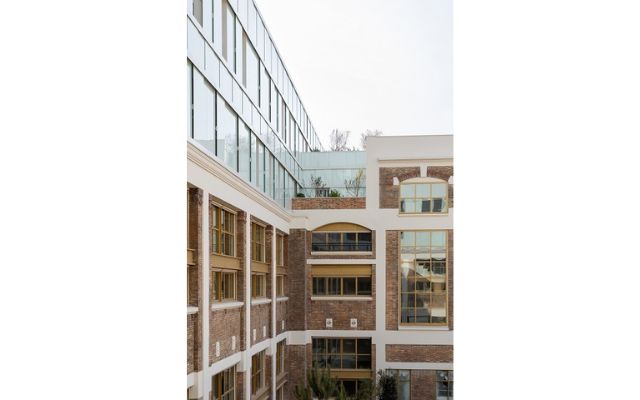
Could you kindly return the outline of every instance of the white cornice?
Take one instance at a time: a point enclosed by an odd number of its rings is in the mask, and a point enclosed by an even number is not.
[[[292,221],[292,215],[247,183],[243,179],[232,172],[208,155],[194,143],[187,139],[187,156],[188,160],[194,163],[251,199],[253,201],[270,211],[288,223]]]

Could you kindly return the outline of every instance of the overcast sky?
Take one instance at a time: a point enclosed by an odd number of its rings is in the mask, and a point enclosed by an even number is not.
[[[380,129],[387,135],[452,133],[452,4],[449,0],[255,0],[311,119],[325,146],[327,146],[329,133],[334,128],[351,131],[352,143],[357,144],[356,138],[366,129]]]

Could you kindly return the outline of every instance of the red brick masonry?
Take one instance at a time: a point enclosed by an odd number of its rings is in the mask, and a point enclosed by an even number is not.
[[[386,360],[389,362],[436,362],[449,363],[453,362],[453,346],[449,345],[386,345]]]
[[[322,209],[366,209],[366,197],[328,197],[326,198],[292,198],[292,209],[295,210]]]

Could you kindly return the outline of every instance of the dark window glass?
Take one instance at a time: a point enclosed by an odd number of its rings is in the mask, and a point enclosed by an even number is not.
[[[313,278],[313,294],[316,295],[324,295],[326,292],[326,278]]]
[[[371,354],[371,340],[369,339],[357,339],[357,352],[360,354]]]
[[[324,233],[313,233],[312,236],[312,251],[326,251],[326,234]]]
[[[356,356],[354,355],[343,355],[342,358],[342,368],[345,369],[355,369],[356,367]]]
[[[340,278],[327,278],[328,284],[328,289],[327,294],[330,295],[340,295],[340,290],[341,292],[340,285]]]
[[[358,240],[359,246],[358,251],[371,251],[371,246],[372,236],[371,232],[362,232],[358,234]]]
[[[433,212],[442,212],[443,206],[443,199],[433,199]]]
[[[372,294],[371,289],[371,277],[359,277],[357,280],[358,290],[357,294],[360,295],[370,295]]]
[[[356,295],[356,278],[343,278],[343,289],[342,294],[345,295]]]
[[[356,352],[356,339],[343,339],[343,353],[351,353],[355,354]]]
[[[371,356],[369,355],[358,355],[357,360],[357,369],[371,369]]]

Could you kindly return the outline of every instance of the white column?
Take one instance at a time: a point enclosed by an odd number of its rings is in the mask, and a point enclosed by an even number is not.
[[[202,200],[202,229],[200,233],[202,238],[202,250],[203,259],[201,280],[200,284],[201,302],[201,309],[199,310],[202,322],[202,380],[202,399],[208,399],[210,390],[211,382],[209,378],[210,365],[209,362],[209,346],[210,342],[209,327],[210,306],[209,299],[209,282],[210,278],[209,259],[210,252],[209,251],[210,246],[209,235],[209,193],[203,189]]]
[[[271,286],[272,290],[271,295],[272,302],[271,303],[271,341],[270,345],[271,353],[271,398],[276,399],[276,341],[275,339],[277,335],[276,316],[277,294],[276,281],[277,283],[276,274],[276,261],[277,257],[276,253],[277,245],[276,247],[277,241],[276,229],[274,225],[272,229],[271,268],[271,279],[272,283]]]
[[[243,365],[245,374],[244,385],[244,399],[251,399],[251,362],[250,349],[252,345],[250,328],[251,324],[251,256],[251,216],[249,212],[246,212],[246,217],[244,229],[245,233],[244,259],[245,261],[245,294],[244,298],[245,316],[245,350],[243,353]]]
[[[375,341],[376,349],[376,356],[375,360],[377,369],[382,369],[385,361],[385,350],[386,310],[386,233],[381,223],[376,228],[376,291],[375,299],[376,325],[376,332],[371,341]]]

